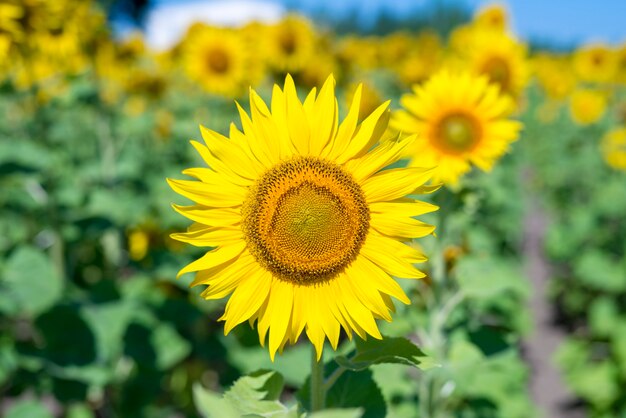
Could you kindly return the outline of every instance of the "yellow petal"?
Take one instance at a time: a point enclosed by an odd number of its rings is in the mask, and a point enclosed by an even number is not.
[[[237,325],[249,319],[252,315],[256,313],[268,297],[272,281],[272,277],[270,273],[263,269],[258,269],[249,276],[244,279],[237,287],[230,298],[226,306],[224,315],[221,319],[226,320],[224,329],[226,335]]]
[[[354,94],[351,106],[347,115],[339,127],[335,138],[322,152],[321,156],[326,157],[331,160],[335,160],[348,146],[352,138],[357,125],[358,121],[362,91],[362,84],[359,84]]]
[[[211,208],[200,205],[188,206],[182,206],[174,204],[171,206],[180,214],[196,222],[210,226],[230,226],[241,222],[241,216],[239,208]]]
[[[383,168],[399,160],[402,156],[409,145],[413,143],[415,136],[410,136],[398,142],[392,141],[380,145],[373,150],[362,157],[348,161],[344,166],[347,170],[351,172],[356,181],[360,182],[374,174]]]
[[[432,233],[435,229],[435,227],[415,219],[407,217],[399,217],[394,214],[382,213],[370,213],[370,226],[385,235],[396,237],[409,238],[418,238],[426,236]]]
[[[381,293],[392,296],[405,304],[409,304],[410,301],[403,290],[397,282],[379,267],[365,257],[360,257],[352,263],[351,267],[357,275],[368,278]]]
[[[394,253],[392,249],[384,246],[385,242],[379,235],[370,233],[361,249],[361,254],[376,264],[389,274],[396,277],[403,278],[421,278],[426,275],[418,270],[405,259]]]
[[[186,197],[195,202],[210,207],[233,207],[241,205],[247,194],[247,190],[237,186],[233,186],[226,183],[219,185],[213,185],[197,181],[179,180],[167,179],[168,183],[172,189],[182,196]]]
[[[176,277],[179,277],[185,273],[208,269],[209,269],[232,259],[242,253],[246,246],[245,242],[241,241],[231,245],[220,247],[208,252],[199,259],[187,265],[187,266],[180,270]]]
[[[389,114],[388,108],[390,101],[386,101],[381,105],[359,125],[359,129],[350,141],[346,149],[336,158],[336,162],[342,164],[353,158],[359,157],[369,151],[372,146],[378,141],[386,129],[388,124]]]
[[[421,186],[432,176],[434,169],[427,169],[416,167],[402,168],[385,170],[369,178],[363,182],[362,187],[368,203],[393,200],[400,198],[413,193]]]
[[[296,149],[300,155],[309,155],[310,131],[309,122],[305,114],[302,104],[299,99],[291,76],[287,75],[284,88],[286,104],[286,116],[290,138]]]
[[[171,238],[179,241],[188,243],[195,246],[203,247],[215,247],[234,243],[235,242],[243,240],[243,234],[241,228],[206,227],[202,229],[197,229],[191,232],[181,233],[175,233],[170,235]]]

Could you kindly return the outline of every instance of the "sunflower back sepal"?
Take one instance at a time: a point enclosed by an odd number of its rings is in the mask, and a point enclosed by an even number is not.
[[[439,366],[433,359],[429,357],[416,345],[408,339],[400,337],[387,337],[383,336],[382,340],[372,339],[363,340],[359,338],[355,339],[356,348],[352,353],[347,356],[342,355],[335,357],[335,361],[342,367],[349,370],[356,371],[364,370],[375,364],[402,364],[415,367],[423,370],[427,370]]]

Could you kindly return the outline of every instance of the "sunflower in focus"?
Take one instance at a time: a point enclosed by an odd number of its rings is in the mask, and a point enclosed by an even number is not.
[[[516,97],[524,90],[528,81],[529,73],[527,59],[527,53],[525,45],[503,33],[495,32],[491,30],[478,30],[473,33],[471,42],[467,50],[469,67],[477,74],[486,75],[491,82],[498,84],[503,92]]]
[[[626,171],[626,127],[621,126],[607,133],[603,139],[602,144],[602,153],[608,165],[615,169],[619,170]]]
[[[314,55],[315,49],[315,32],[310,22],[302,17],[292,15],[287,17],[277,24],[267,28],[267,46],[269,50],[269,64],[279,71],[288,72],[295,72],[303,69]]]
[[[195,28],[193,35],[187,38],[183,47],[183,66],[188,76],[193,80],[199,83],[208,92],[229,97],[241,95],[250,84],[255,85],[263,75],[260,65],[256,65],[250,47],[240,33],[232,30],[204,26]]]
[[[579,89],[574,91],[570,97],[569,110],[573,121],[580,125],[588,125],[596,122],[604,115],[607,105],[607,99],[606,94],[598,90],[590,89]]]
[[[417,163],[436,166],[435,179],[452,185],[457,183],[459,178],[470,170],[472,163],[484,171],[490,170],[497,159],[507,151],[510,143],[516,140],[521,127],[520,123],[507,118],[514,108],[513,103],[509,96],[500,94],[499,86],[493,84],[484,76],[477,76],[466,73],[453,74],[445,69],[432,76],[423,86],[414,86],[414,92],[403,96],[400,101],[404,109],[394,114],[391,125],[398,131],[409,134],[417,134],[418,138],[412,146],[409,155],[413,158],[411,165]]]
[[[287,76],[283,90],[274,85],[270,108],[254,90],[250,91],[251,117],[239,107],[243,132],[232,123],[229,138],[202,127],[205,144],[191,142],[210,168],[191,168],[182,173],[195,177],[198,181],[168,180],[173,190],[197,203],[192,206],[173,206],[178,212],[194,221],[187,232],[171,235],[175,239],[194,245],[216,247],[178,273],[197,272],[192,285],[209,285],[201,295],[207,299],[219,299],[231,294],[222,317],[226,334],[242,322],[256,323],[261,345],[268,341],[271,358],[289,342],[295,343],[303,331],[315,347],[319,360],[326,337],[336,349],[341,327],[351,339],[353,332],[361,337],[381,338],[375,319],[390,320],[394,307],[391,297],[409,304],[409,300],[393,277],[414,279],[425,276],[412,265],[426,260],[423,253],[401,242],[433,233],[434,227],[413,218],[438,208],[407,196],[432,191],[436,188],[422,185],[431,177],[432,169],[408,168],[383,169],[399,159],[414,138],[408,138],[375,146],[387,126],[389,102],[384,103],[362,122],[358,123],[360,92],[356,93],[346,118],[339,124],[332,76],[327,79],[317,95],[314,88],[303,103],[298,99],[292,78]]]
[[[602,83],[612,81],[618,70],[618,64],[617,55],[607,45],[600,44],[586,46],[576,51],[573,56],[573,63],[574,69],[581,80],[585,81]]]

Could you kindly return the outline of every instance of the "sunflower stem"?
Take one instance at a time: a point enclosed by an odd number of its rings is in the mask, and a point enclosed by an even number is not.
[[[326,396],[324,385],[324,367],[322,359],[318,361],[315,347],[312,345],[311,366],[311,376],[310,380],[311,396],[311,410],[316,411],[323,410],[325,406],[325,394]]]

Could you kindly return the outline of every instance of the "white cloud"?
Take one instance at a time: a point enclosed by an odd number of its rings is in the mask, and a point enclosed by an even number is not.
[[[274,22],[280,19],[286,12],[284,7],[271,1],[235,0],[220,0],[218,1],[162,5],[151,10],[147,17],[146,24],[146,39],[149,46],[158,50],[170,48],[184,35],[188,27],[196,21],[219,26],[240,26],[250,21]]]

